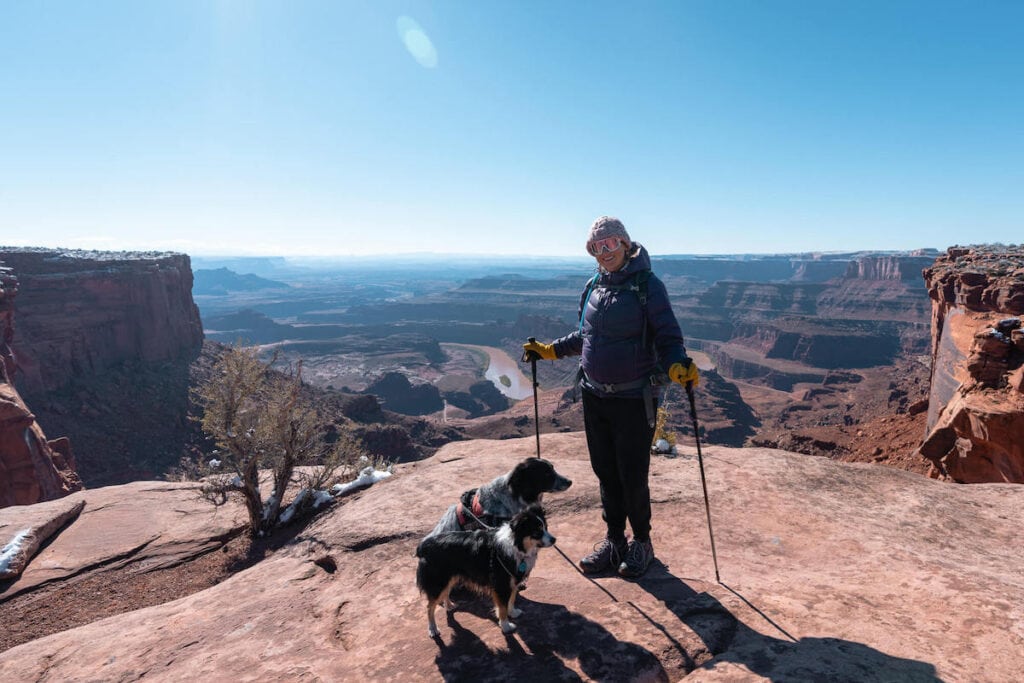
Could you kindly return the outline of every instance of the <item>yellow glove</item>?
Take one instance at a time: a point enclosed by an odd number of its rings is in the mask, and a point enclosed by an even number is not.
[[[523,360],[527,361],[531,359],[531,353],[535,357],[546,360],[556,360],[557,358],[553,345],[540,342],[532,339],[523,345],[524,351]]]
[[[686,363],[674,363],[669,369],[668,373],[671,380],[685,386],[691,382],[693,386],[699,385],[699,374],[697,366],[692,360]]]

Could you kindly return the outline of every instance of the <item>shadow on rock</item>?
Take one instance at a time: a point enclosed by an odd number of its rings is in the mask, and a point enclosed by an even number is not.
[[[941,683],[934,666],[925,662],[892,656],[861,643],[835,638],[794,638],[766,614],[729,586],[721,584],[761,616],[781,637],[761,634],[740,621],[714,597],[704,592],[698,592],[670,573],[662,563],[654,563],[638,585],[664,604],[666,608],[703,641],[704,647],[689,652],[670,634],[679,630],[673,624],[659,624],[636,605],[628,603],[675,643],[686,663],[688,671],[699,668],[711,669],[722,663],[733,663],[772,681],[826,680],[831,683],[842,682],[898,681],[916,683]]]
[[[446,680],[504,681],[511,680],[580,680],[579,674],[565,666],[564,660],[576,660],[588,679],[598,681],[622,681],[638,679],[668,681],[668,677],[655,654],[635,644],[621,641],[599,624],[557,604],[534,602],[520,597],[516,604],[524,612],[516,621],[518,627],[515,633],[506,637],[509,650],[495,652],[471,631],[459,625],[458,615],[463,606],[448,614],[448,624],[453,631],[449,644],[440,644],[441,650],[436,659],[439,671]],[[475,614],[494,616],[489,601],[478,600],[465,603],[465,608]]]

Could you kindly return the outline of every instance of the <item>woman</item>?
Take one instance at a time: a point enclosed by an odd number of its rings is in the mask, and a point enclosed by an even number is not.
[[[582,389],[584,422],[591,465],[599,481],[606,535],[579,564],[586,573],[596,573],[615,567],[623,577],[636,578],[644,574],[655,554],[650,540],[651,510],[648,477],[658,391],[657,380],[666,373],[673,382],[698,384],[698,369],[686,355],[683,338],[663,283],[651,273],[647,249],[631,240],[621,220],[606,216],[597,219],[590,228],[587,250],[597,261],[598,274],[589,281],[580,299],[580,323],[575,331],[549,344],[532,341],[523,345],[528,356],[550,360],[581,354],[579,382]],[[634,536],[628,542],[625,531],[627,520]]]

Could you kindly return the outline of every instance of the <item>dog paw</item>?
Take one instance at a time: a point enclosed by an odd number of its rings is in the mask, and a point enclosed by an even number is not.
[[[428,626],[428,636],[431,638],[435,638],[439,637],[439,630],[434,626]]]
[[[510,634],[514,632],[517,628],[516,624],[507,620],[500,623],[501,629],[504,634]]]
[[[522,592],[526,590],[527,586],[526,581],[519,583],[517,587],[517,592]]]
[[[522,610],[521,610],[517,608],[513,608],[508,611],[510,618],[515,618],[519,617],[522,613]]]

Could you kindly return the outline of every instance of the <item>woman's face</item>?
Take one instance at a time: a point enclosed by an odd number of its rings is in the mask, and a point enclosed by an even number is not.
[[[594,256],[599,266],[607,272],[615,272],[621,269],[626,260],[626,255],[627,251],[625,243],[619,240],[617,248],[610,250],[603,250]]]

